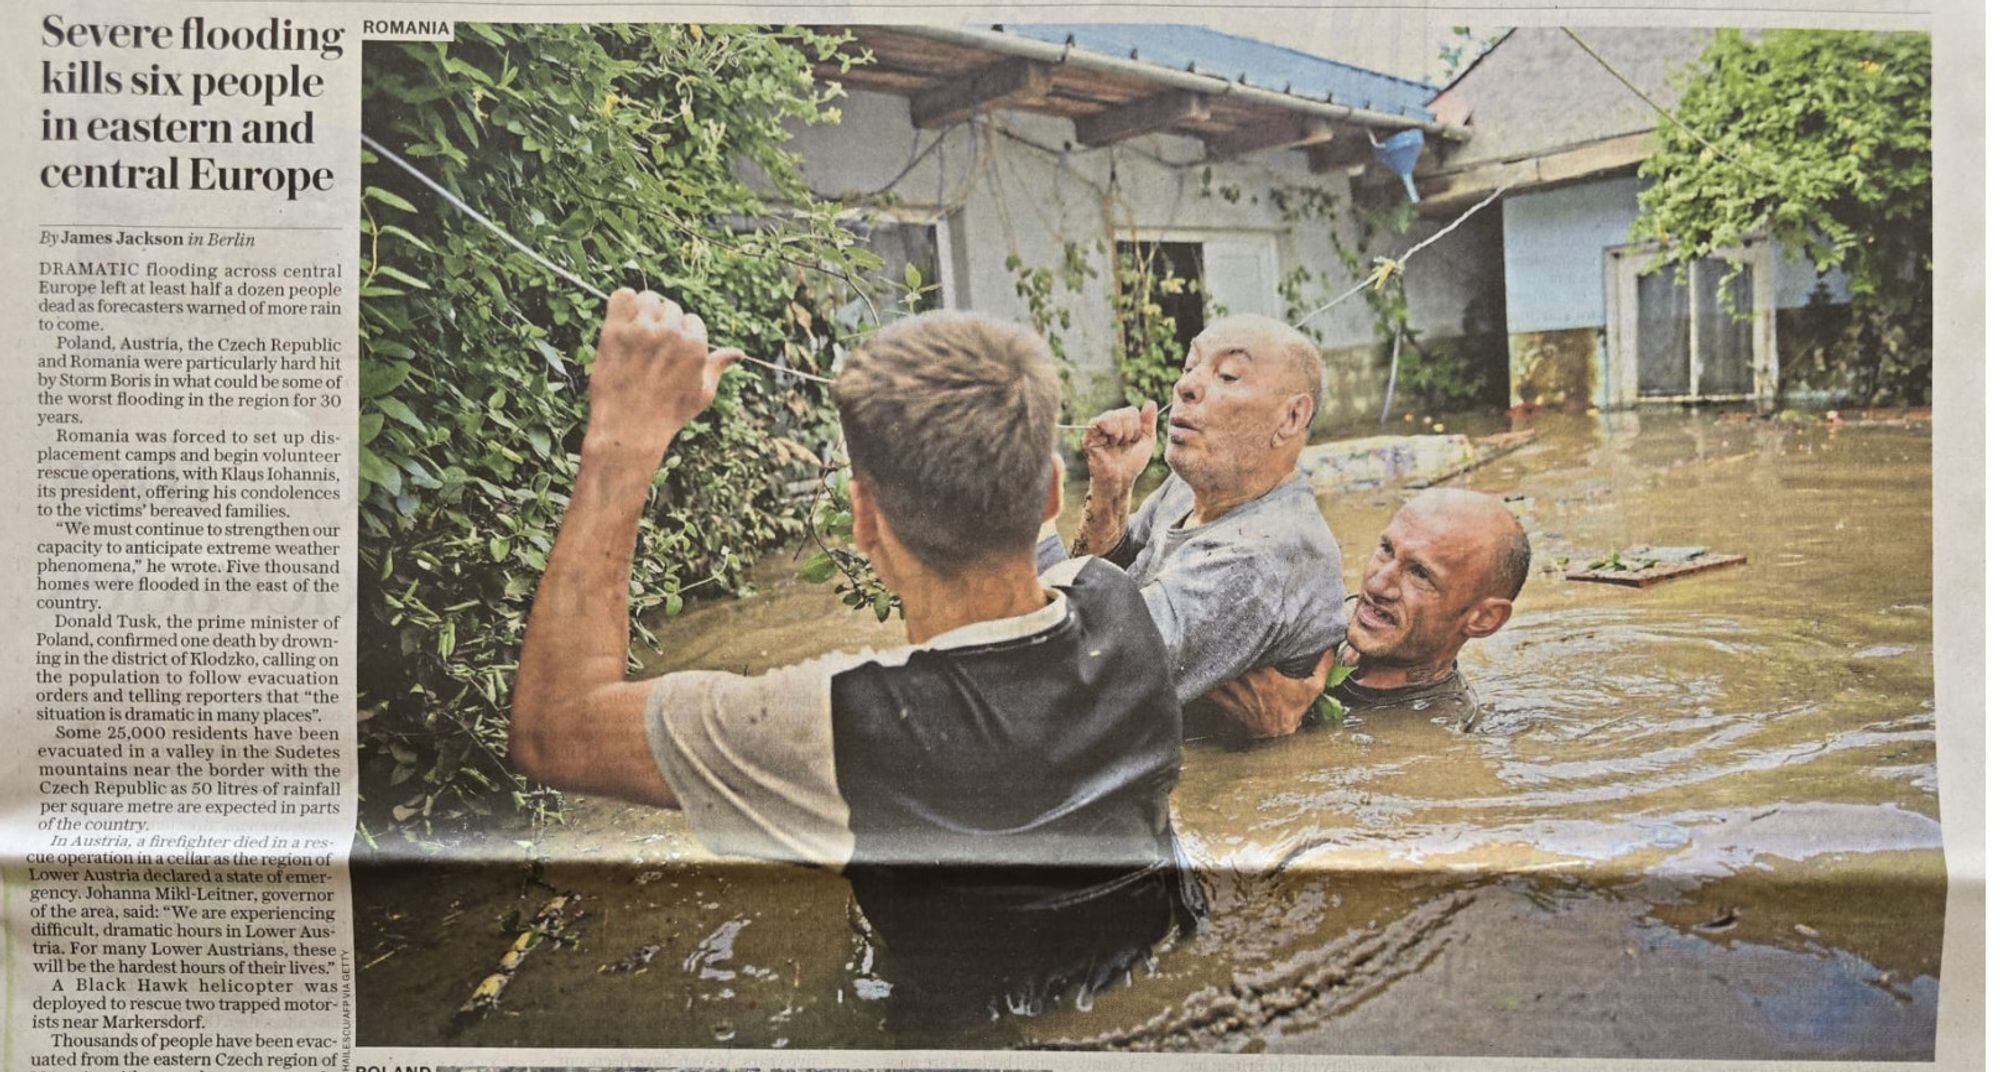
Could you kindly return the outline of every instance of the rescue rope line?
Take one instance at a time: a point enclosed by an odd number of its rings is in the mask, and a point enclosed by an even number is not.
[[[1513,185],[1511,181],[1501,185],[1486,197],[1469,208],[1448,225],[1414,245],[1397,258],[1376,258],[1376,269],[1360,282],[1338,296],[1306,313],[1291,325],[1298,329],[1315,317],[1333,308],[1371,285],[1381,288],[1393,275],[1401,273],[1412,256],[1455,230],[1469,218],[1502,196]]]
[[[608,294],[543,256],[448,190],[399,155],[388,149],[365,132],[360,137],[364,144],[408,173],[448,203],[547,270],[601,301],[609,301]],[[791,376],[824,384],[832,384],[832,379],[794,369],[745,354],[742,360]]]

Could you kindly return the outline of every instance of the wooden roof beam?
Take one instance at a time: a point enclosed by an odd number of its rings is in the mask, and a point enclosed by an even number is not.
[[[1324,143],[1312,146],[1307,150],[1311,172],[1324,173],[1341,171],[1373,161],[1373,146],[1365,135],[1350,134],[1330,139]]]
[[[1172,129],[1184,123],[1206,121],[1211,113],[1206,95],[1187,91],[1174,90],[1107,108],[1094,114],[1077,117],[1074,121],[1079,143],[1093,147],[1106,145],[1143,135]]]
[[[1335,126],[1329,119],[1306,118],[1274,121],[1204,138],[1208,159],[1221,160],[1260,151],[1303,148],[1331,142],[1335,136]]]
[[[911,125],[921,129],[944,127],[967,120],[979,113],[997,108],[1027,105],[1045,98],[1054,86],[1054,69],[1051,65],[1014,57],[980,68],[968,75],[916,93],[910,99]]]
[[[1639,131],[1525,159],[1485,163],[1445,173],[1419,174],[1416,179],[1424,210],[1439,212],[1471,202],[1504,185],[1523,192],[1538,187],[1623,172],[1643,162],[1657,146],[1657,135],[1651,131]]]

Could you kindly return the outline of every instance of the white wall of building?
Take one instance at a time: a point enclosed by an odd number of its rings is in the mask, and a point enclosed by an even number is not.
[[[1060,335],[1074,366],[1071,382],[1084,409],[1117,401],[1110,264],[1104,253],[1117,240],[1201,241],[1224,253],[1233,276],[1218,280],[1218,290],[1242,296],[1247,286],[1232,273],[1252,270],[1258,248],[1270,251],[1269,313],[1282,314],[1276,282],[1302,265],[1332,282],[1308,285],[1303,295],[1311,306],[1353,282],[1333,251],[1326,223],[1287,226],[1267,197],[1273,187],[1309,185],[1329,189],[1342,206],[1350,202],[1346,176],[1312,174],[1301,152],[1274,152],[1207,166],[1196,139],[1161,134],[1099,149],[1069,149],[1072,125],[1058,118],[1018,112],[997,113],[941,132],[912,130],[904,97],[858,90],[841,102],[841,122],[797,128],[794,148],[804,156],[806,178],[819,195],[851,202],[884,193],[891,213],[904,220],[941,220],[951,276],[947,304],[1029,324],[1029,312],[1005,263],[1011,253],[1028,265],[1061,269],[1065,241],[1084,244],[1096,274],[1081,292],[1068,292],[1058,281],[1055,300],[1071,312],[1072,327]],[[1421,329],[1456,335],[1466,303],[1481,284],[1475,272],[1436,271],[1411,276],[1411,303]],[[1358,297],[1312,320],[1329,350],[1368,344],[1374,335],[1365,302]],[[1469,258],[1482,231],[1467,228],[1425,251],[1426,259]],[[1234,188],[1240,197],[1203,196],[1205,170],[1213,189]],[[1412,244],[1436,226],[1427,222],[1394,244]],[[1354,240],[1351,212],[1338,212],[1349,241]]]

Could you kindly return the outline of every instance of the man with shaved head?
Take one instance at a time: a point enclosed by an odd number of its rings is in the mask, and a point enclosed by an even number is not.
[[[1457,669],[1457,655],[1467,641],[1492,635],[1508,621],[1530,568],[1530,544],[1520,523],[1497,496],[1461,489],[1430,489],[1413,498],[1394,515],[1368,561],[1339,658],[1356,669],[1334,693],[1353,712],[1400,710],[1423,711],[1430,717],[1447,716],[1463,728],[1478,716],[1476,701]],[[1316,684],[1261,670],[1225,686],[1214,698],[1254,737],[1281,736],[1298,728],[1300,710],[1316,695]]]
[[[1298,463],[1320,397],[1322,369],[1318,348],[1296,330],[1269,317],[1242,315],[1215,320],[1194,340],[1171,400],[1165,458],[1173,474],[1133,513],[1133,487],[1152,456],[1159,413],[1154,403],[1112,411],[1092,420],[1083,438],[1090,479],[1084,518],[1071,553],[1101,556],[1122,567],[1139,583],[1148,611],[1166,644],[1176,692],[1184,706],[1252,668],[1277,666],[1294,675],[1309,676],[1318,657],[1342,638],[1344,595],[1338,548]],[[1039,549],[1044,568],[1063,557],[1062,545],[1050,537]]]

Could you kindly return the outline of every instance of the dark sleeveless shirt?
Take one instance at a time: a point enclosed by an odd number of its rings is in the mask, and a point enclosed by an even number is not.
[[[1033,635],[983,645],[914,651],[903,666],[864,663],[831,679],[834,768],[840,795],[848,803],[855,850],[845,871],[862,911],[881,940],[889,981],[944,1001],[982,994],[1023,1010],[1072,988],[1094,989],[1121,974],[1177,926],[1192,927],[1202,902],[1182,864],[1167,805],[1181,767],[1181,715],[1161,642],[1136,585],[1119,569],[1090,559],[1064,589],[1070,611],[1060,623]]]

